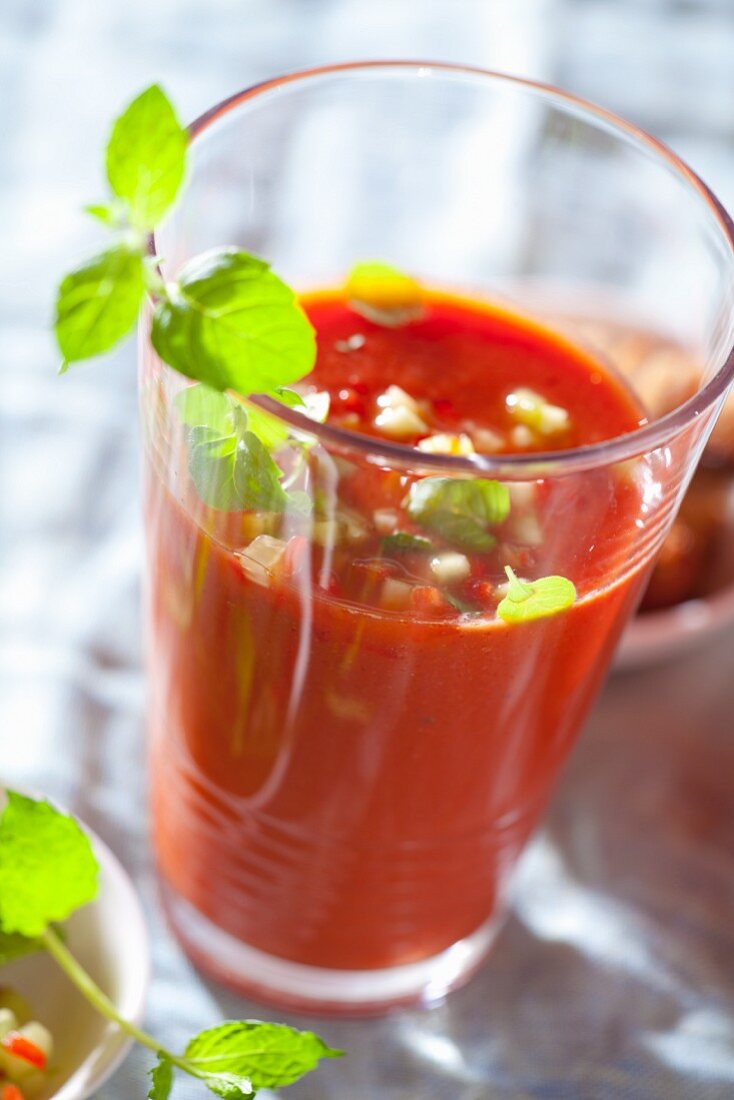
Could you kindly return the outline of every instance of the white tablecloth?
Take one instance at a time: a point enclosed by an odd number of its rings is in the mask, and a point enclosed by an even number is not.
[[[138,495],[134,349],[130,344],[108,363],[78,369],[59,381],[47,327],[56,276],[96,235],[76,209],[101,193],[101,150],[110,117],[134,92],[154,79],[162,79],[188,118],[238,88],[280,71],[339,59],[375,56],[434,57],[496,67],[551,80],[618,109],[671,140],[722,195],[734,202],[734,12],[730,0],[705,3],[543,0],[2,0],[0,7],[0,223],[3,241],[0,286],[0,776],[9,782],[43,789],[78,812],[118,852],[142,891],[155,937],[148,1027],[172,1046],[224,1014],[285,1018],[226,993],[197,974],[161,925],[146,835],[139,591],[142,541]],[[617,678],[609,685],[565,774],[546,825],[522,863],[515,909],[487,967],[471,984],[432,1012],[403,1012],[384,1022],[308,1022],[349,1055],[287,1091],[296,1100],[494,1100],[530,1097],[546,1100],[713,1100],[734,1095],[734,689],[731,635],[673,666]],[[104,1091],[108,1100],[145,1096],[148,1055],[135,1052]],[[179,1097],[202,1095],[197,1084],[181,1082]]]

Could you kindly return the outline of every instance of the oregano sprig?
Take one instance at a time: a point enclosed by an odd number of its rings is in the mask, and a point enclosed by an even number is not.
[[[179,372],[218,390],[231,389],[241,394],[264,393],[298,380],[310,371],[315,359],[315,335],[291,288],[273,272],[267,262],[235,247],[216,248],[187,262],[175,281],[164,279],[148,249],[149,236],[173,207],[185,177],[188,136],[166,94],[155,84],[138,96],[114,123],[106,151],[106,172],[111,193],[110,202],[94,204],[85,209],[112,233],[112,244],[70,272],[61,282],[56,300],[55,331],[65,371],[70,364],[104,354],[129,335],[136,325],[146,294],[154,301],[150,338],[160,357]]]
[[[227,1021],[193,1036],[182,1055],[168,1050],[160,1042],[123,1017],[66,946],[55,925],[97,897],[99,869],[90,840],[77,822],[45,801],[39,801],[10,790],[0,818],[0,966],[33,951],[46,950],[64,970],[70,980],[97,1011],[158,1057],[151,1075],[150,1100],[166,1100],[172,1087],[175,1068],[199,1080],[212,1092],[226,1100],[247,1100],[263,1088],[281,1088],[294,1082],[317,1066],[320,1060],[342,1056],[312,1032],[254,1020]]]
[[[506,566],[505,571],[508,581],[506,594],[499,604],[497,610],[499,617],[508,623],[520,623],[553,616],[568,609],[575,602],[577,594],[575,587],[569,579],[556,575],[539,578],[533,581],[520,580],[510,566]]]

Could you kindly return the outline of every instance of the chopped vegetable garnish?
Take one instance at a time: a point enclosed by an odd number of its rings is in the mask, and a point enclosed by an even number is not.
[[[0,1043],[4,1051],[13,1056],[20,1059],[41,1070],[46,1066],[46,1055],[42,1049],[20,1032],[15,1031],[7,1034]]]
[[[381,410],[375,419],[375,426],[384,434],[392,438],[407,439],[428,432],[428,427],[422,417],[417,403],[412,397],[399,387],[392,384],[376,401]]]
[[[418,443],[418,449],[426,453],[452,455],[457,456],[473,454],[475,449],[470,437],[464,433],[457,435],[441,433],[426,437]]]
[[[471,566],[469,560],[465,555],[455,551],[445,551],[432,558],[430,562],[431,571],[438,582],[443,585],[455,584],[467,579],[471,572]]]
[[[398,516],[396,511],[392,509],[376,509],[373,514],[373,522],[376,530],[382,535],[388,535],[393,533],[396,529],[398,521]]]
[[[393,578],[388,577],[383,584],[381,594],[380,603],[383,608],[390,610],[399,611],[407,609],[411,603],[411,595],[413,590],[413,586],[403,581]]]
[[[406,406],[397,406],[384,408],[375,419],[375,425],[384,435],[394,439],[405,440],[421,434],[427,430],[427,425],[416,413]]]
[[[510,433],[510,439],[513,446],[520,450],[524,450],[534,445],[536,438],[531,429],[525,425],[521,424],[515,426]]]
[[[503,450],[505,446],[503,438],[500,434],[484,427],[474,427],[471,432],[471,436],[475,448],[478,452],[490,454],[497,453]]]
[[[423,294],[420,284],[410,276],[385,263],[379,262],[366,262],[355,265],[348,277],[345,288],[351,307],[371,320],[389,326],[403,324],[419,315],[422,309]]]
[[[280,562],[285,552],[286,544],[283,540],[269,535],[259,535],[249,545],[246,549],[240,552],[239,556],[243,569],[251,579],[262,585],[267,585],[271,575]]]
[[[488,528],[501,524],[507,517],[510,506],[507,487],[495,480],[429,477],[413,482],[405,502],[408,513],[415,522],[462,549],[470,551],[485,551],[491,549],[497,540]]]
[[[507,395],[506,406],[511,419],[544,436],[549,436],[566,431],[570,423],[568,411],[562,407],[551,404],[533,390],[526,388],[520,388]]]
[[[436,586],[418,585],[413,588],[411,594],[411,607],[419,614],[427,615],[432,617],[445,615],[447,609],[451,605],[443,593]]]
[[[508,565],[505,569],[508,579],[507,593],[496,609],[500,618],[509,623],[518,623],[554,615],[567,609],[573,604],[576,598],[576,589],[571,581],[561,576],[549,576],[532,581],[520,580]]]

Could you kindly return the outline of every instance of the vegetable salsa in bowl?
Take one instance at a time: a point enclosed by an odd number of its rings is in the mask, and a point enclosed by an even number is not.
[[[133,1041],[120,1030],[109,1024],[81,994],[48,952],[26,937],[0,931],[0,1100],[83,1100],[96,1092],[119,1064]],[[89,977],[90,983],[100,984],[114,1009],[137,1024],[143,1016],[149,977],[149,943],[140,903],[127,873],[101,839],[85,829],[85,844],[88,835],[99,870],[99,892],[96,900],[75,912],[58,935]],[[53,843],[43,821],[37,831],[52,856],[46,888],[36,891],[49,907],[57,912],[63,895],[75,891],[75,880],[84,879],[84,865],[68,878],[60,843]],[[33,904],[40,866],[37,850],[18,865],[26,867],[25,890],[16,890],[18,913]],[[22,828],[17,824],[6,828],[2,840],[21,840]],[[0,791],[0,806],[5,804],[5,793]],[[42,810],[52,811],[46,804],[38,803]]]

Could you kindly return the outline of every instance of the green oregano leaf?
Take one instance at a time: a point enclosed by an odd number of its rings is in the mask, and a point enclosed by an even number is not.
[[[113,192],[125,202],[132,225],[142,230],[152,230],[173,203],[184,177],[188,134],[179,122],[173,107],[160,86],[154,84],[138,96],[115,122],[107,148],[106,157],[107,176]]]
[[[210,507],[227,511],[239,510],[242,506],[234,481],[234,471],[236,459],[237,437],[233,431],[225,435],[204,426],[191,428],[187,438],[188,454],[188,468],[200,499]]]
[[[210,252],[196,258],[184,267],[169,299],[160,299],[154,314],[151,337],[155,349],[166,362],[182,373],[220,390],[231,389],[245,396],[251,393],[265,393],[298,380],[309,372],[315,360],[315,338],[312,326],[297,304],[293,291],[272,272],[264,261],[235,249],[227,248]]]
[[[148,1100],[168,1100],[173,1084],[173,1065],[167,1054],[161,1051],[158,1055],[158,1062],[150,1072],[151,1084],[148,1094]]]
[[[315,1068],[321,1059],[341,1057],[342,1052],[329,1047],[314,1032],[300,1031],[283,1024],[262,1023],[257,1021],[232,1021],[204,1031],[191,1040],[186,1049],[185,1058],[201,1074],[224,1074],[247,1083],[255,1090],[287,1086]],[[230,1094],[213,1089],[222,1097]]]
[[[0,968],[18,958],[37,952],[42,946],[38,940],[16,933],[7,933],[0,930]]]
[[[98,887],[98,865],[87,836],[73,818],[63,814],[47,802],[34,800],[9,790],[6,805],[0,818],[0,928],[7,934],[17,933],[29,938],[39,937],[52,922],[63,921],[76,910],[96,898]]]
[[[519,580],[509,565],[505,569],[509,582],[506,596],[499,604],[497,610],[499,617],[509,623],[518,623],[555,615],[569,608],[576,600],[576,589],[572,582],[565,577],[553,575],[532,581]]]
[[[65,277],[60,285],[56,303],[55,332],[65,365],[99,355],[109,350],[135,328],[144,293],[144,264],[140,252],[130,249],[126,243],[120,243],[81,265]]]
[[[506,486],[494,480],[433,477],[427,477],[414,482],[404,503],[411,518],[420,526],[438,535],[447,542],[469,552],[486,552],[495,545],[496,539],[489,529],[500,524],[507,518],[510,508],[510,497]]]
[[[192,427],[205,427],[220,435],[230,434],[233,430],[233,399],[228,395],[203,384],[188,385],[175,396],[174,402],[181,420],[183,424]]]
[[[257,436],[251,431],[247,430],[241,436],[237,445],[234,470],[234,484],[243,507],[253,510],[272,512],[284,512],[288,505],[288,495],[280,484],[281,471],[273,459],[269,451]]]
[[[382,537],[380,544],[383,554],[390,555],[416,552],[425,553],[434,550],[434,545],[428,538],[403,531],[398,531]]]

